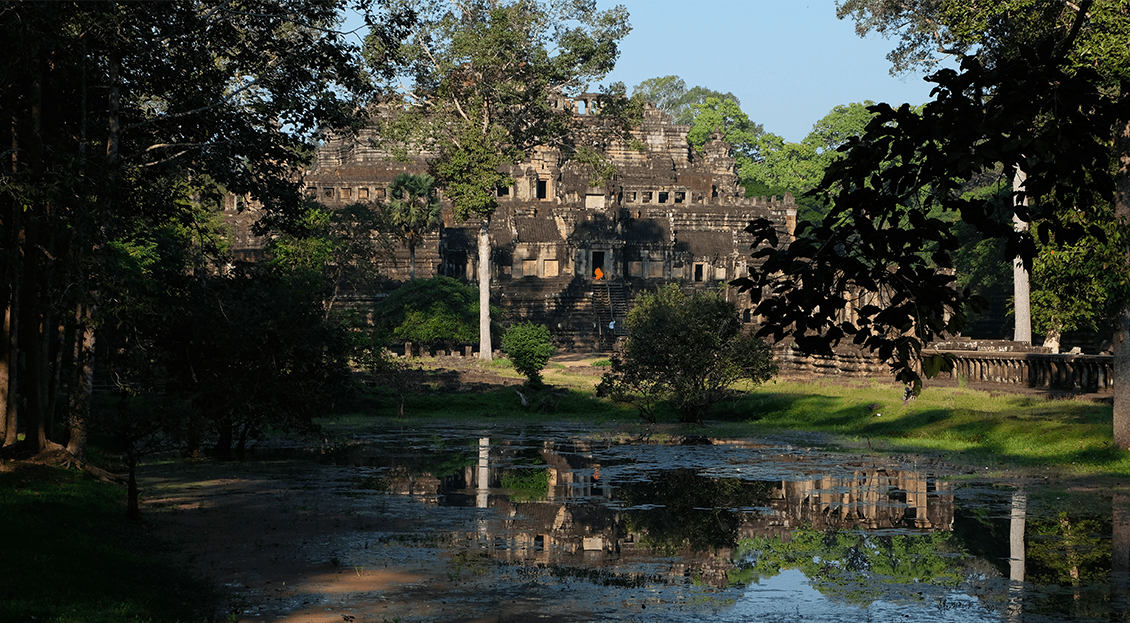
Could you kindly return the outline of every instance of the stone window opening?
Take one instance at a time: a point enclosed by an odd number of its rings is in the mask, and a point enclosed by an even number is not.
[[[626,193],[628,203],[635,203],[637,199],[637,193],[634,191],[630,191]]]
[[[641,193],[642,197],[642,203],[651,203],[652,197],[652,191],[645,191]]]
[[[507,186],[497,186],[496,191],[497,197],[509,197],[510,193],[510,188]]]
[[[381,199],[385,198],[386,194],[386,190],[382,188],[376,190],[376,198]]]
[[[314,185],[306,188],[306,194],[307,198],[312,199],[316,198],[317,194],[317,189]]]
[[[334,196],[334,189],[328,187],[323,189],[323,197],[327,199],[332,199]]]
[[[342,199],[347,199],[351,198],[352,192],[352,188],[342,188],[340,191],[340,195]]]
[[[669,197],[669,193],[665,191],[660,191],[658,194],[658,203],[663,204],[667,204]]]
[[[358,188],[358,199],[368,199],[370,195],[370,189],[366,187]]]
[[[685,199],[685,191],[676,191],[674,195],[674,203],[679,204],[684,203]]]
[[[716,185],[712,185],[712,198],[718,198],[719,194],[718,193],[718,189]]]
[[[694,266],[694,282],[704,282],[704,264],[696,263]]]
[[[548,180],[541,179],[537,180],[536,195],[537,199],[544,200],[548,198]]]

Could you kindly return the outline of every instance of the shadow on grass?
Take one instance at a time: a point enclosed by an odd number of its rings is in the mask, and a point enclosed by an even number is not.
[[[405,419],[434,418],[487,418],[508,417],[597,421],[635,417],[635,410],[597,398],[591,390],[549,385],[534,390],[517,383],[503,387],[482,385],[457,392],[446,387],[425,387],[406,396],[405,405]],[[393,417],[397,415],[396,396],[393,390],[383,387],[373,387],[366,390],[350,408],[339,415]]]
[[[1047,468],[1079,473],[1100,473],[1115,476],[1130,475],[1130,455],[1112,444],[1112,413],[1109,405],[1085,401],[1052,400],[1025,396],[990,397],[977,392],[934,390],[930,398],[905,403],[886,387],[828,387],[805,385],[786,391],[757,391],[729,404],[718,406],[712,414],[714,420],[749,424],[748,430],[726,426],[728,432],[756,435],[771,429],[779,431],[829,433],[847,438],[880,442],[890,451],[933,454],[941,452],[953,462]]]
[[[144,527],[126,520],[124,489],[116,485],[99,482],[83,473],[39,465],[16,464],[13,470],[0,473],[0,533],[7,535],[0,564],[0,621],[80,621],[84,623],[152,623],[207,620],[222,597],[206,581],[190,576],[170,545],[153,538]]]

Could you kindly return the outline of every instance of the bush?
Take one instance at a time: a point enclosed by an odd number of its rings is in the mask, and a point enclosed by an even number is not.
[[[758,385],[778,372],[770,348],[761,340],[742,332],[741,321],[734,305],[712,292],[697,293],[689,298],[673,283],[650,295],[643,296],[627,317],[628,334],[619,353],[613,355],[611,370],[605,373],[598,387],[598,395],[634,403],[640,410],[641,416],[654,421],[654,408],[661,401],[667,401],[678,411],[682,422],[701,422],[709,407],[726,397],[735,382],[743,379]]]
[[[477,288],[448,277],[436,276],[429,279],[409,282],[402,285],[378,303],[374,307],[375,327],[381,338],[409,341],[432,346],[478,342],[479,338],[479,305]],[[492,307],[491,312],[492,317],[498,317],[499,311]]]
[[[552,343],[550,332],[546,326],[528,322],[510,327],[502,337],[502,347],[509,357],[517,371],[527,377],[529,386],[540,386],[542,381],[540,373],[546,366],[555,349]]]

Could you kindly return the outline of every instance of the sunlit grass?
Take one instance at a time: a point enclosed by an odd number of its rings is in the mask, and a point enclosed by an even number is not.
[[[759,387],[745,387],[742,395],[714,406],[703,426],[677,425],[677,414],[664,406],[657,410],[658,426],[641,421],[636,410],[595,397],[594,387],[601,377],[588,373],[592,365],[554,367],[544,375],[548,388],[539,392],[522,389],[532,404],[524,409],[514,387],[478,392],[459,392],[432,387],[408,397],[405,419],[439,424],[453,420],[482,423],[579,424],[618,436],[702,435],[739,438],[789,435],[808,444],[853,451],[923,454],[970,466],[1087,475],[1130,476],[1130,454],[1114,447],[1112,436],[1112,409],[1110,404],[1086,400],[1050,399],[1036,395],[991,393],[962,387],[927,386],[918,398],[904,403],[902,386],[885,380],[825,380],[802,382],[775,379]],[[390,390],[377,388],[365,407],[332,420],[343,427],[395,421]],[[491,370],[519,376],[500,362],[490,365]]]
[[[942,454],[946,459],[963,463],[1005,467],[1052,468],[1078,473],[1130,475],[1130,455],[1113,446],[1111,405],[1088,400],[1048,399],[1041,396],[997,394],[963,388],[927,387],[917,399],[903,403],[900,386],[878,383],[856,386],[809,383],[772,383],[755,390],[737,403],[735,408],[717,413],[719,419],[730,420],[724,427],[736,433],[753,434],[775,431],[810,431],[835,435],[845,443],[867,444],[869,448],[888,451]]]

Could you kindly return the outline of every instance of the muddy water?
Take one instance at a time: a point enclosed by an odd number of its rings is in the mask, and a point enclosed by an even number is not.
[[[1108,493],[1070,494],[1024,484],[981,483],[975,475],[941,472],[938,467],[871,457],[833,455],[787,445],[689,437],[669,443],[601,441],[581,431],[546,428],[480,430],[424,427],[392,433],[358,433],[350,443],[309,455],[296,451],[286,454],[289,474],[305,473],[336,514],[356,519],[357,529],[336,530],[301,545],[295,556],[330,561],[339,574],[380,574],[393,580],[340,591],[316,584],[286,592],[267,610],[255,610],[255,595],[248,595],[244,620],[447,621],[977,621],[1126,621],[1130,499]],[[318,612],[322,619],[290,616]]]

